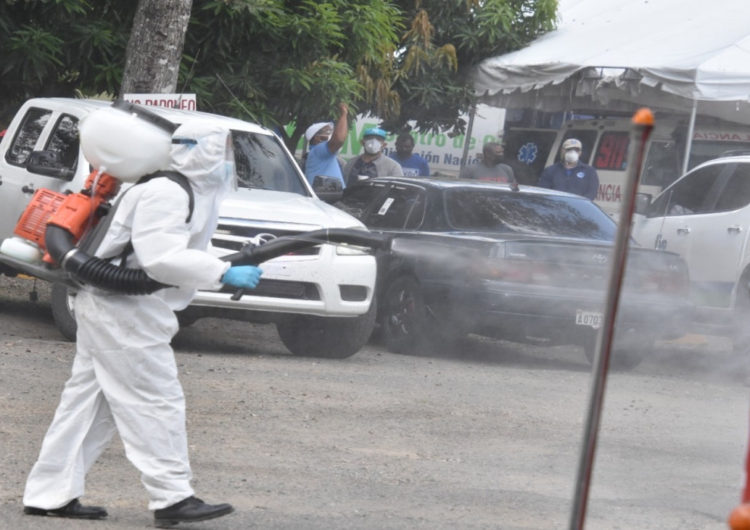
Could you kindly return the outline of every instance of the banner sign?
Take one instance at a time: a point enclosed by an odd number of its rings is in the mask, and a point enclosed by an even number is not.
[[[155,93],[153,94],[124,94],[123,99],[131,103],[139,104],[149,106],[154,106],[172,108],[186,110],[197,110],[196,98],[196,94],[192,93],[177,94],[171,93]]]

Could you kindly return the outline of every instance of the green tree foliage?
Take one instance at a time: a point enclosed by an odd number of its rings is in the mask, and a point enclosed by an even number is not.
[[[196,92],[201,109],[254,120],[277,128],[289,146],[295,146],[306,127],[312,122],[334,118],[339,101],[347,102],[354,112],[365,112],[381,118],[392,131],[415,119],[420,130],[462,128],[458,115],[473,104],[469,73],[481,59],[518,48],[552,27],[558,0],[194,0],[180,71],[178,92]],[[4,124],[23,100],[35,96],[70,96],[76,92],[117,94],[122,80],[126,47],[137,3],[112,0],[0,0],[0,89],[5,97],[0,103],[0,125]],[[290,123],[297,125],[288,133],[280,127]]]
[[[410,120],[415,120],[420,130],[463,130],[464,125],[458,113],[468,111],[474,103],[470,79],[472,69],[483,59],[521,48],[543,33],[553,29],[557,8],[557,0],[401,0],[398,4],[411,22],[410,26],[404,34],[395,66],[397,73],[395,77],[394,88],[400,96],[401,108],[399,115],[385,117],[385,126],[394,130],[402,127]]]
[[[37,96],[72,96],[75,89],[82,88],[92,91],[114,93],[121,82],[125,48],[135,8],[135,2],[113,2],[94,0],[0,0],[0,91],[3,95],[0,105],[0,125],[5,125],[20,104],[26,99]]]
[[[400,10],[392,3],[381,0],[307,0],[295,1],[273,0],[194,0],[193,21],[188,29],[183,68],[185,90],[196,92],[203,107],[219,113],[248,117],[274,127],[292,123],[297,126],[288,136],[283,128],[279,131],[289,146],[295,146],[307,126],[313,122],[331,118],[339,101],[347,102],[356,110],[372,110],[385,114],[398,111],[398,97],[392,89],[391,64],[403,24]]]

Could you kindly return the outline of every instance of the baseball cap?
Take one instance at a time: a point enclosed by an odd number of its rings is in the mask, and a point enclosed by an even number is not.
[[[576,149],[580,151],[582,150],[582,143],[577,139],[573,138],[569,138],[563,142],[562,146],[562,150],[565,151],[572,149]]]
[[[387,135],[386,131],[380,128],[376,127],[372,127],[364,130],[363,135],[363,137],[372,136],[377,136],[382,138],[385,139]]]

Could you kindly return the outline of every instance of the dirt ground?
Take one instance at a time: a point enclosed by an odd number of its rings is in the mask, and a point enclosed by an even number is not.
[[[188,405],[188,432],[196,493],[209,502],[232,502],[237,512],[224,518],[186,526],[193,529],[539,529],[567,528],[589,387],[589,369],[577,348],[535,348],[473,338],[454,356],[426,357],[393,355],[373,344],[349,359],[336,361],[296,358],[287,353],[272,327],[205,319],[179,333],[174,344]],[[741,492],[748,416],[747,370],[722,340],[695,339],[661,346],[635,371],[610,375],[586,526],[590,529],[722,529]],[[106,506],[111,516],[106,521],[78,522],[21,515],[23,486],[70,369],[75,345],[63,341],[52,322],[42,284],[39,303],[28,301],[28,281],[0,279],[0,526],[11,529],[125,529],[151,527],[152,519],[137,471],[126,461],[120,441],[115,439],[89,475],[84,502]]]

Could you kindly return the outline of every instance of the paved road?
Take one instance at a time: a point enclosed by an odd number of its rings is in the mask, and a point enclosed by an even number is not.
[[[372,345],[346,361],[294,358],[287,354],[271,327],[206,319],[182,331],[174,341],[188,404],[188,428],[196,491],[208,501],[229,501],[238,511],[224,519],[187,526],[195,530],[220,529],[542,529],[567,527],[590,376],[581,351],[574,348],[537,348],[472,338],[462,354],[438,357],[398,356]],[[610,376],[586,529],[719,529],[740,495],[748,413],[747,372],[724,341],[694,339],[681,344],[663,344],[637,370]],[[138,474],[125,459],[120,442],[115,439],[90,474],[85,502],[105,505],[110,511],[109,521],[78,522],[21,516],[22,487],[68,373],[74,350],[53,328],[43,289],[39,303],[27,302],[23,286],[3,280],[0,284],[0,503],[0,527],[18,529],[132,529],[153,525]]]

